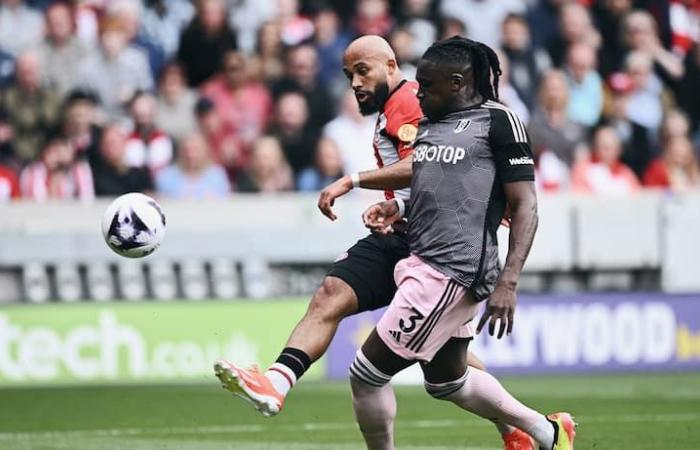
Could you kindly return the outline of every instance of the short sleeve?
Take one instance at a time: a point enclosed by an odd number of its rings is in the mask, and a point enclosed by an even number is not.
[[[418,124],[423,116],[419,103],[412,85],[408,83],[390,97],[385,106],[384,112],[387,118],[386,131],[389,136],[395,142],[399,156],[402,159],[409,155],[413,149],[413,142],[417,136]]]
[[[496,165],[496,170],[502,182],[535,181],[534,159],[525,125],[516,114],[504,107],[490,108],[491,118],[491,127],[489,133],[489,138]]]

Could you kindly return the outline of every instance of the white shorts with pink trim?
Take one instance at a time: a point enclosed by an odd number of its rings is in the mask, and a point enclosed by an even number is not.
[[[391,303],[376,326],[379,337],[394,353],[407,360],[431,361],[439,349],[452,337],[468,338],[474,335],[472,322],[478,311],[478,304],[462,285],[430,266],[414,254],[396,264],[394,275],[398,289]]]

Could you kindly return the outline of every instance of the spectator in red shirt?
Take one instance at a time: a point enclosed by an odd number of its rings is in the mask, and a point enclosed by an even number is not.
[[[20,184],[22,196],[39,201],[50,199],[68,199],[75,198],[83,200],[90,200],[94,198],[94,190],[92,172],[88,163],[81,159],[76,159],[76,151],[66,138],[54,137],[48,141],[41,155],[41,159],[25,168],[21,173]]]
[[[128,167],[125,161],[126,145],[127,137],[119,126],[111,124],[104,127],[99,144],[99,159],[93,167],[96,196],[116,196],[132,192],[148,192],[154,190],[152,176],[150,170],[145,167]]]
[[[622,143],[614,129],[609,126],[602,126],[596,130],[593,139],[593,153],[590,160],[577,162],[572,171],[572,188],[574,192],[603,195],[626,195],[640,190],[640,183],[632,170],[621,162],[622,149]]]
[[[131,167],[146,167],[155,173],[169,165],[173,159],[173,143],[166,133],[155,125],[157,103],[153,94],[146,92],[138,92],[133,98],[130,105],[130,113],[133,124],[133,128],[127,139],[125,158],[127,165]]]
[[[676,192],[681,192],[700,187],[700,171],[696,157],[691,143],[689,139],[682,137],[675,137],[665,143],[661,157],[652,162],[646,172],[643,181],[645,186],[669,189]]]
[[[225,169],[231,181],[235,181],[241,171],[248,167],[249,159],[249,154],[229,124],[225,122],[211,100],[206,97],[202,97],[197,102],[195,106],[195,112],[199,129],[204,137],[211,152],[212,159],[217,163],[222,165]]]
[[[19,198],[20,196],[19,183],[15,172],[8,167],[0,165],[0,203],[13,199]]]
[[[203,85],[201,91],[203,95],[212,100],[221,118],[228,127],[232,129],[242,143],[247,146],[251,145],[264,131],[267,127],[272,107],[271,97],[266,87],[258,81],[251,79],[247,59],[243,53],[236,51],[229,51],[223,56],[221,73]]]

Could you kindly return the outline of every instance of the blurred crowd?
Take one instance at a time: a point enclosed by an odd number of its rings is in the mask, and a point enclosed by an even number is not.
[[[0,0],[0,201],[22,197],[36,200],[112,196],[132,191],[155,192],[164,197],[215,198],[241,192],[316,191],[343,175],[375,166],[371,143],[376,117],[362,117],[340,67],[344,47],[359,34],[379,34],[389,39],[406,78],[414,77],[416,61],[433,41],[459,33],[498,48],[503,74],[500,87],[501,100],[528,124],[537,164],[539,188],[544,191],[624,195],[646,187],[682,191],[700,187],[700,0],[307,0],[33,0]]]

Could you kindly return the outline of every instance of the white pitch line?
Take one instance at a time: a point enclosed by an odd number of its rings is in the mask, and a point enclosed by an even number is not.
[[[73,438],[132,437],[153,435],[192,434],[216,434],[255,433],[267,431],[282,430],[292,431],[302,429],[308,431],[352,430],[357,428],[356,423],[346,422],[309,422],[311,423],[292,424],[281,426],[251,424],[247,425],[181,427],[137,428],[123,428],[84,430],[73,430],[0,432],[0,440],[19,440]],[[669,413],[667,414],[627,414],[583,417],[577,416],[576,421],[583,424],[590,423],[617,423],[691,422],[700,420],[700,413]],[[464,420],[432,420],[400,421],[396,423],[397,428],[447,428],[463,426],[474,427],[487,427],[492,425],[486,421],[476,421],[466,424]]]

